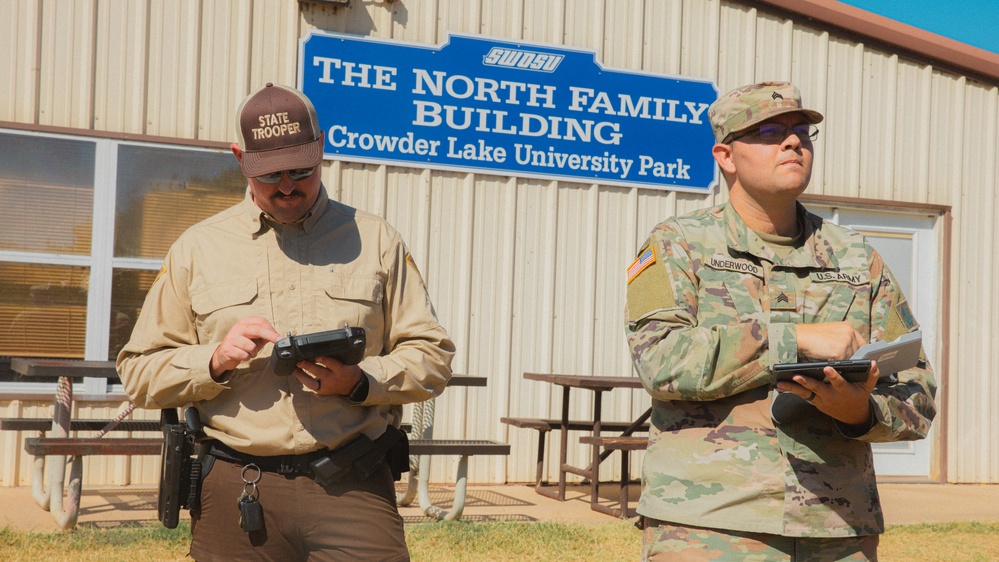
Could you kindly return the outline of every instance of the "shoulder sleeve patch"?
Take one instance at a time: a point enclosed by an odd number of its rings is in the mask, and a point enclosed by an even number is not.
[[[653,244],[641,252],[638,259],[628,268],[627,308],[629,320],[634,321],[640,319],[657,310],[671,308],[676,305],[676,299],[666,266],[662,262]]]
[[[419,270],[411,254],[407,251],[405,256],[405,260],[415,273],[420,281],[420,283],[425,285]]]
[[[919,327],[906,300],[902,300],[892,308],[888,315],[888,319],[883,338],[886,341],[893,341],[898,337],[914,330]]]
[[[912,315],[912,311],[909,307],[909,303],[903,300],[891,308],[888,312],[888,323],[885,327],[884,337],[882,338],[886,341],[895,341],[895,338],[908,333],[914,330],[918,327],[916,320]]]

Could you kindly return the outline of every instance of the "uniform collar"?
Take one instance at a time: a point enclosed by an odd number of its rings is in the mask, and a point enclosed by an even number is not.
[[[722,219],[727,226],[726,236],[728,247],[734,251],[753,255],[779,265],[800,268],[836,269],[839,265],[834,252],[829,242],[822,233],[820,227],[823,219],[807,212],[800,202],[796,202],[796,208],[799,224],[803,225],[803,243],[783,259],[779,258],[768,245],[753,231],[746,225],[730,203],[725,204],[722,209]]]
[[[280,224],[274,220],[254,203],[251,192],[248,185],[242,203],[243,215],[248,231],[251,235],[256,236],[273,227]],[[300,224],[306,233],[310,232],[320,218],[326,211],[329,204],[329,198],[325,186],[321,184],[317,198],[313,205],[306,214],[304,219],[294,224]]]

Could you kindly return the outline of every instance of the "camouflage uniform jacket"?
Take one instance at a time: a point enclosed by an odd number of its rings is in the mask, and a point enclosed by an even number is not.
[[[896,281],[876,251],[859,234],[827,222],[798,206],[804,241],[782,260],[743,221],[728,204],[665,221],[654,229],[629,273],[626,331],[635,366],[653,400],[650,440],[643,467],[643,490],[638,510],[644,516],[669,522],[721,529],[804,537],[834,537],[883,533],[883,518],[876,486],[871,443],[925,438],[934,414],[935,379],[923,353],[918,366],[898,374],[898,383],[877,385],[871,400],[873,419],[869,431],[853,431],[817,410],[776,428],[768,411],[775,392],[770,366],[798,360],[795,323],[848,321],[867,339],[891,340],[918,327]]]

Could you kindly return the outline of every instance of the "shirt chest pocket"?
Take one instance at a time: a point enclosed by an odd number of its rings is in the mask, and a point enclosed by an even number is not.
[[[362,327],[368,332],[369,348],[375,334],[382,335],[384,326],[383,304],[384,298],[384,284],[380,278],[373,276],[345,275],[334,273],[328,273],[325,280],[323,293],[317,295],[316,309],[323,325],[319,329],[330,329],[341,327],[345,323],[351,326]]]
[[[763,318],[763,311],[760,300],[761,281],[753,275],[724,271],[703,271],[698,296],[698,321],[701,326],[707,327],[719,325],[726,326],[746,322],[760,322]]]
[[[202,342],[213,341],[212,335],[216,335],[216,340],[220,340],[238,320],[246,316],[261,316],[258,286],[255,278],[202,289],[191,294],[191,304],[199,337]]]
[[[805,289],[804,323],[836,322],[848,320],[851,311],[864,317],[861,325],[868,323],[871,299],[871,288],[866,274],[859,274],[855,276],[859,282],[854,283],[846,280],[829,279],[817,274],[813,274],[810,282]]]

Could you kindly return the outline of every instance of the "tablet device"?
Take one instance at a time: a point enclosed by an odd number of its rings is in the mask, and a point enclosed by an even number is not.
[[[901,336],[890,342],[876,341],[861,347],[851,359],[864,359],[876,361],[880,372],[883,377],[914,367],[918,363],[921,346],[921,331],[918,330]]]
[[[827,365],[833,367],[846,380],[850,382],[860,382],[866,380],[871,366],[871,359],[850,359],[848,360],[826,361],[799,363],[786,363],[774,365],[773,369],[776,382],[793,382],[793,375],[798,374],[818,380],[825,381],[826,377],[823,370]]]

